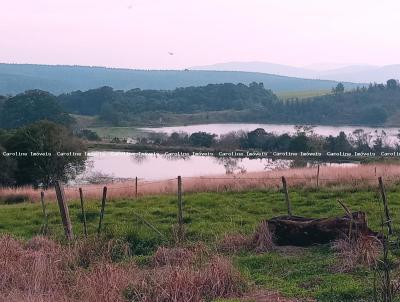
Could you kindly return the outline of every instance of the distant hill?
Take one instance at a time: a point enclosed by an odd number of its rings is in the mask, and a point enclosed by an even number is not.
[[[79,90],[87,90],[105,86],[110,86],[117,90],[128,90],[136,88],[144,89],[171,90],[179,87],[202,86],[209,84],[230,83],[235,84],[239,83],[248,84],[252,82],[261,82],[266,87],[278,93],[283,92],[302,91],[329,90],[338,83],[334,81],[306,79],[255,72],[217,71],[191,71],[139,70],[97,67],[77,66],[18,64],[0,64],[0,94],[16,94],[26,90],[37,89],[48,91],[54,94],[59,94]],[[362,85],[353,83],[344,83],[346,89],[351,89]]]
[[[236,71],[270,73],[283,76],[289,76],[310,79],[318,79],[361,83],[384,83],[389,79],[400,79],[400,64],[398,65],[376,66],[363,64],[355,65],[337,65],[336,68],[334,64],[320,64],[310,65],[303,68],[265,62],[230,62],[226,63],[220,63],[212,65],[192,67],[191,69],[196,70]]]
[[[350,81],[363,82],[365,83],[368,82],[385,83],[388,79],[400,79],[400,64],[396,65],[390,65],[379,67],[380,66],[358,65],[349,66],[333,70],[323,71],[319,73],[319,78],[323,79],[332,80]]]

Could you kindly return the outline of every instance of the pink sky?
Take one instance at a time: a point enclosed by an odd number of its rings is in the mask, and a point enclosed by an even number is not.
[[[380,65],[400,63],[400,40],[399,36],[400,20],[400,1],[396,0],[206,0],[2,0],[0,4],[0,62],[91,65],[116,67],[172,69],[231,61],[263,61],[301,66],[314,63],[327,62],[364,63]],[[167,52],[174,52],[173,57]]]

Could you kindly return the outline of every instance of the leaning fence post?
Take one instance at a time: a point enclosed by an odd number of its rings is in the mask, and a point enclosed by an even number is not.
[[[289,217],[290,216],[292,216],[291,205],[291,203],[289,197],[287,185],[286,179],[283,175],[282,177],[283,191],[284,191],[286,204]]]
[[[178,176],[178,223],[180,227],[183,225],[183,212],[182,195],[182,180],[181,176]]]
[[[136,177],[135,180],[135,197],[137,200],[138,196],[138,177]]]
[[[83,220],[84,232],[85,237],[87,237],[88,234],[87,229],[86,218],[86,214],[84,206],[83,193],[82,188],[79,188],[80,201],[81,207],[81,212]]]
[[[41,204],[43,213],[44,221],[44,231],[47,232],[48,228],[48,218],[46,210],[45,202],[44,197],[44,193],[45,192],[41,191]]]
[[[318,164],[317,171],[317,184],[316,182],[317,188],[319,188],[319,182],[320,168],[320,164]]]
[[[98,234],[102,233],[101,232],[102,225],[104,214],[106,199],[107,193],[107,189],[106,185],[103,189],[103,193],[101,207],[99,223],[98,230]]]
[[[387,198],[384,185],[383,178],[381,177],[378,178],[380,190],[384,206],[384,210],[386,218],[386,223],[388,228],[388,232],[390,236],[393,232],[392,228],[392,224],[389,211],[388,206]]]
[[[59,181],[55,181],[55,189],[59,207],[63,225],[64,227],[65,234],[67,238],[69,241],[73,240],[73,234],[72,225],[69,214],[68,206],[66,202],[65,197],[64,189],[62,185]]]

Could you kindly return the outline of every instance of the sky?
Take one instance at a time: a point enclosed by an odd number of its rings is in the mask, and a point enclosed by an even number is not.
[[[400,63],[399,13],[400,1],[396,0],[222,0],[0,0],[0,62],[11,63],[62,64],[151,69],[179,69],[195,66],[234,61],[261,61],[298,66],[320,63],[339,63],[385,65]]]

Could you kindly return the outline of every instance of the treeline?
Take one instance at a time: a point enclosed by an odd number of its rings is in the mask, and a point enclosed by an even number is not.
[[[367,132],[361,129],[355,130],[350,136],[341,131],[337,136],[321,136],[314,133],[312,127],[308,126],[296,126],[296,130],[294,134],[287,133],[279,135],[267,132],[263,129],[259,128],[249,132],[240,131],[236,132],[232,132],[218,136],[214,134],[203,132],[197,132],[189,135],[183,132],[175,132],[169,135],[165,133],[151,133],[145,137],[140,138],[136,144],[148,145],[169,146],[187,146],[211,148],[218,150],[255,150],[273,152],[273,151],[284,152],[344,152],[348,153],[353,152],[376,152],[376,153],[400,150],[400,133],[396,143],[391,140],[384,131],[372,133]]]
[[[369,87],[362,87],[348,92],[344,92],[344,87],[340,84],[332,90],[331,94],[316,97],[304,100],[294,99],[290,100],[283,106],[279,106],[274,114],[277,121],[288,123],[327,124],[332,125],[336,124],[357,125],[382,125],[390,119],[396,116],[400,111],[400,86],[397,80],[388,80],[386,85],[380,84],[370,84]],[[399,124],[400,120],[396,119],[392,121]]]
[[[162,117],[162,113],[185,114],[191,114],[200,112],[229,110],[240,111],[251,108],[269,108],[271,104],[279,102],[277,96],[270,90],[265,89],[262,83],[252,83],[248,86],[243,84],[211,84],[206,86],[198,87],[179,88],[171,91],[155,90],[146,90],[134,89],[127,91],[115,91],[109,87],[104,87],[84,92],[78,91],[67,94],[63,94],[58,97],[60,103],[68,112],[87,115],[99,115],[102,120],[112,123],[114,125],[122,125],[127,122],[133,121],[140,115],[149,115],[150,119],[156,120]]]
[[[303,124],[354,125],[382,125],[391,119],[393,123],[400,122],[396,118],[396,114],[400,108],[400,86],[396,80],[389,80],[386,85],[380,84],[372,84],[368,87],[361,87],[348,92],[344,91],[343,85],[339,84],[333,89],[331,94],[307,99],[293,99],[282,101],[270,90],[264,88],[263,83],[252,83],[248,86],[241,84],[219,84],[196,87],[181,88],[170,91],[133,89],[128,91],[115,91],[109,87],[104,87],[84,92],[79,91],[58,96],[58,100],[65,110],[71,113],[90,115],[99,115],[101,120],[113,125],[122,126],[138,123],[150,123],[155,122],[162,125],[164,121],[169,121],[170,115],[183,116],[188,120],[187,115],[204,114],[203,122],[213,122],[213,118],[227,122],[250,122]]]
[[[271,90],[265,89],[262,83],[240,84],[215,84],[199,87],[191,87],[172,90],[147,90],[133,89],[128,91],[114,90],[109,87],[74,92],[57,96],[38,90],[29,91],[12,97],[0,97],[0,128],[13,128],[20,127],[39,120],[47,119],[67,126],[73,123],[73,119],[69,114],[97,116],[102,124],[117,126],[144,125],[162,125],[170,123],[183,122],[188,123],[241,122],[338,125],[383,125],[389,122],[393,124],[400,123],[400,84],[395,80],[389,80],[386,85],[380,84],[372,84],[368,87],[362,87],[346,92],[340,83],[332,89],[332,93],[322,96],[305,99],[280,100]]]

